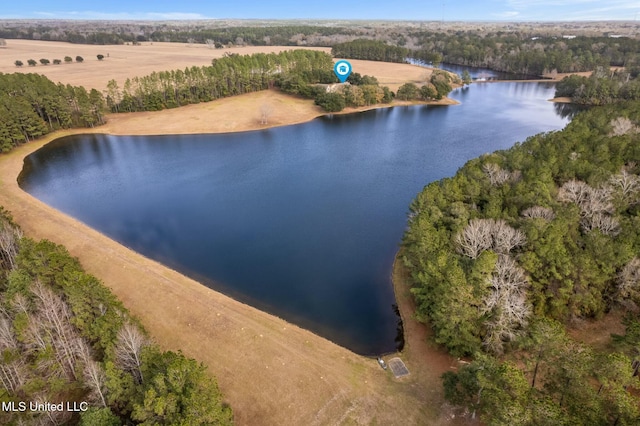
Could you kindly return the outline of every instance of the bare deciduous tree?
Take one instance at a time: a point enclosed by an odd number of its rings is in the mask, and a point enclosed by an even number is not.
[[[9,224],[4,222],[0,222],[0,262],[6,264],[12,271],[16,266],[15,261],[18,251],[18,243],[23,235],[21,230],[12,226]]]
[[[489,350],[495,353],[502,353],[505,343],[514,339],[526,326],[531,313],[531,308],[527,300],[526,293],[528,286],[528,280],[523,269],[509,256],[501,255],[496,263],[495,269],[489,280],[491,291],[483,301],[482,313],[491,315],[487,325],[487,333],[483,341],[484,346]]]
[[[522,217],[529,218],[533,219],[538,218],[544,219],[546,221],[550,221],[555,218],[555,214],[551,208],[544,207],[540,206],[534,206],[526,209],[521,212]]]
[[[609,180],[609,184],[616,189],[619,190],[622,196],[626,201],[633,202],[637,201],[638,196],[640,193],[640,176],[630,173],[623,167],[620,174],[612,175]]]
[[[142,383],[143,379],[141,368],[142,361],[141,354],[144,347],[150,344],[149,340],[145,337],[137,326],[128,322],[119,330],[115,349],[116,361],[122,369],[131,373],[138,383]]]
[[[492,247],[496,253],[506,254],[516,247],[524,245],[526,242],[526,238],[524,233],[511,227],[503,220],[495,220],[492,225],[492,232],[493,242]]]
[[[273,113],[274,109],[272,105],[266,102],[262,104],[260,108],[261,124],[264,125],[268,124],[269,119]]]
[[[619,231],[619,223],[617,219],[613,217],[614,207],[612,200],[613,196],[613,186],[607,185],[597,188],[593,188],[582,181],[572,180],[565,183],[560,189],[558,195],[559,200],[565,202],[572,202],[579,206],[582,218],[580,222],[583,230],[587,232],[597,229],[604,234],[612,236],[616,235]]]
[[[31,291],[36,297],[38,307],[36,314],[32,317],[33,333],[38,333],[39,337],[33,336],[44,340],[52,346],[54,350],[56,361],[69,377],[77,379],[75,366],[82,349],[81,345],[84,343],[71,323],[71,311],[63,299],[37,280],[31,287]]]
[[[67,424],[71,418],[73,413],[72,411],[62,410],[45,410],[44,413],[40,412],[38,417],[33,418],[29,424],[36,426],[46,426]],[[33,402],[36,404],[44,404],[50,401],[49,397],[44,391],[33,397]]]
[[[15,394],[16,390],[26,383],[26,372],[24,368],[24,363],[22,357],[9,357],[8,355],[19,350],[18,342],[14,334],[12,324],[10,317],[4,309],[0,308],[0,353],[4,354],[4,359],[0,359],[0,384],[11,394]]]
[[[576,180],[570,180],[563,184],[558,193],[558,199],[563,202],[571,202],[580,205],[584,202],[589,195],[590,187],[584,182]]]
[[[604,186],[596,189],[589,187],[588,193],[586,198],[580,206],[583,216],[591,216],[599,213],[601,214],[605,213],[610,214],[615,210],[612,201],[612,195],[613,191],[611,187],[607,186]]]
[[[100,364],[92,359],[90,359],[85,362],[83,373],[84,382],[91,390],[90,396],[95,402],[99,403],[103,407],[107,406],[105,397],[106,389],[106,376]]]
[[[458,252],[473,259],[477,258],[483,251],[491,249],[500,254],[507,254],[516,247],[526,244],[526,238],[524,233],[509,226],[504,220],[484,219],[472,219],[462,232],[456,236],[455,241],[457,246]]]
[[[492,234],[492,229],[491,220],[483,219],[472,219],[462,232],[455,237],[455,241],[457,246],[458,252],[473,259],[475,259],[484,251],[489,249],[493,243]]]
[[[639,129],[631,120],[625,117],[619,117],[611,121],[612,130],[611,135],[615,136],[619,136],[631,133],[638,133]]]
[[[634,257],[630,262],[625,265],[619,273],[616,280],[617,282],[616,301],[623,302],[629,300],[634,303],[633,300],[640,300],[640,257]]]
[[[580,222],[583,229],[587,232],[595,230],[600,230],[603,234],[611,236],[615,236],[619,233],[620,229],[619,223],[617,219],[611,216],[599,212],[590,216],[584,217]]]
[[[492,186],[498,186],[503,184],[513,179],[515,176],[511,173],[503,169],[498,165],[494,163],[485,163],[482,167],[483,170],[488,177]]]
[[[206,39],[205,42],[207,46],[211,49],[214,49],[215,47],[215,41],[211,39]]]

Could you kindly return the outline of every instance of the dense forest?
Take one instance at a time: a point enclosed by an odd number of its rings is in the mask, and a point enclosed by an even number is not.
[[[590,37],[562,38],[554,37],[544,38],[521,34],[496,34],[482,35],[470,32],[452,34],[425,32],[411,34],[416,47],[411,49],[376,41],[360,39],[334,45],[332,52],[337,57],[395,62],[403,62],[408,58],[417,59],[435,64],[442,62],[467,66],[483,67],[506,72],[525,75],[540,75],[564,72],[592,71],[599,67],[608,68],[612,66],[636,66],[638,59],[637,53],[640,49],[640,41],[628,38]]]
[[[369,60],[389,62],[404,63],[409,55],[409,49],[384,43],[384,42],[365,39],[360,39],[352,41],[336,44],[332,47],[332,56],[339,58],[343,58]]]
[[[640,80],[637,69],[629,71],[625,69],[613,72],[599,68],[589,77],[575,75],[567,76],[556,85],[556,97],[570,97],[573,103],[584,105],[604,105],[624,101],[640,101]]]
[[[63,248],[48,241],[37,242],[25,237],[6,212],[0,209],[0,402],[15,404],[15,411],[1,410],[0,424],[59,424],[70,422],[86,426],[132,424],[228,425],[232,423],[232,411],[224,402],[215,381],[208,376],[203,365],[178,353],[161,351],[111,292],[94,277],[84,272],[78,261]],[[20,402],[64,404],[62,411],[37,412],[30,409],[20,410]],[[67,401],[79,411],[67,411]]]
[[[534,136],[510,149],[485,155],[467,163],[454,177],[429,184],[410,205],[409,225],[403,239],[401,258],[408,269],[417,306],[416,317],[432,325],[436,340],[456,356],[473,356],[473,361],[456,372],[443,375],[447,399],[479,412],[488,424],[552,425],[595,424],[636,425],[640,416],[637,371],[640,360],[640,125],[640,105],[636,102],[592,109],[577,115],[565,130]],[[590,347],[570,338],[567,329],[585,319],[599,319],[611,312],[626,316],[627,333],[612,340],[604,347]]]
[[[32,25],[8,24],[0,27],[0,38],[15,39],[28,39],[58,41],[64,41],[72,43],[102,45],[147,42],[176,42],[205,44],[209,39],[221,47],[231,45],[298,45],[305,44],[317,46],[330,46],[334,36],[347,37],[353,34],[362,34],[362,31],[341,26],[302,25],[240,26],[196,25],[192,23],[185,23],[181,26],[176,24],[156,23],[136,24],[124,25],[111,22],[104,22],[83,26],[77,23],[64,26],[53,22],[49,24]]]
[[[103,123],[104,99],[101,93],[94,89],[87,91],[84,87],[59,84],[55,84],[45,77],[37,74],[0,74],[0,152],[7,152],[16,146],[46,134],[57,129],[76,127],[92,127]]]
[[[511,33],[496,33],[483,35],[469,31],[459,32],[454,35],[443,33],[419,32],[412,33],[412,37],[416,39],[420,50],[441,55],[442,61],[454,64],[488,68],[500,71],[528,75],[540,75],[553,72],[573,72],[594,70],[599,66],[607,68],[611,66],[629,66],[638,61],[638,53],[640,49],[640,40],[624,37],[619,38],[578,36],[574,38],[552,37],[542,37],[535,34]]]

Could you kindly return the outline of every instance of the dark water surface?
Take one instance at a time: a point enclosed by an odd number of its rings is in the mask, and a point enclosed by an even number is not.
[[[437,68],[454,73],[461,77],[464,70],[469,72],[470,76],[473,80],[486,81],[515,80],[539,80],[540,76],[532,75],[517,74],[498,71],[487,68],[465,66],[447,63],[438,63],[436,67]],[[434,67],[434,64],[412,58],[407,58],[406,61],[411,64],[430,68]]]
[[[553,96],[553,85],[529,83],[504,83],[461,88],[451,95],[463,104],[449,107],[401,107],[315,120],[309,123],[261,131],[231,134],[135,137],[88,135],[68,137],[55,141],[26,158],[21,187],[48,204],[75,217],[133,249],[200,280],[207,285],[309,329],[359,353],[374,354],[394,351],[398,319],[393,306],[395,301],[390,278],[393,259],[406,224],[406,214],[410,201],[427,183],[452,174],[468,160],[486,152],[507,148],[533,134],[562,128],[568,119],[547,100]]]

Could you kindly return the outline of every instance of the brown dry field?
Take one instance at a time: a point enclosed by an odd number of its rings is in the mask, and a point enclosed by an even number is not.
[[[7,47],[0,49],[0,72],[6,73],[17,72],[29,73],[33,72],[45,75],[53,81],[82,86],[102,90],[106,89],[108,81],[114,79],[122,86],[126,78],[139,77],[156,72],[196,66],[211,65],[212,58],[220,58],[226,53],[248,54],[277,52],[294,49],[292,47],[266,46],[211,49],[202,44],[166,43],[144,43],[138,46],[130,45],[89,45],[42,41],[9,39],[7,43]],[[65,55],[74,58],[73,63],[43,66],[39,62],[40,58],[64,60]],[[27,66],[27,59],[38,60],[38,65],[34,67]],[[25,65],[19,68],[14,65],[15,60],[21,60]],[[75,62],[76,56],[82,56],[85,62],[79,63]],[[102,62],[97,59],[98,53],[106,56]],[[327,48],[309,48],[314,50],[331,51]]]
[[[179,108],[154,112],[146,112],[111,114],[107,116],[107,124],[94,129],[99,132],[117,135],[153,135],[199,133],[218,133],[264,129],[272,127],[302,123],[327,114],[322,109],[315,105],[313,101],[290,96],[274,90],[267,90],[221,99],[211,102],[185,106]],[[397,101],[392,104],[358,108],[347,108],[338,114],[348,114],[375,108],[394,106],[410,105],[415,103]],[[266,125],[261,123],[261,109],[262,105],[269,105],[272,111]],[[427,104],[453,105],[457,102],[447,98]]]
[[[400,355],[412,374],[398,381],[379,367],[374,359],[363,357],[281,319],[240,303],[123,246],[76,220],[42,203],[20,189],[17,180],[25,156],[60,136],[82,133],[145,134],[211,133],[248,130],[307,121],[323,114],[311,101],[294,98],[274,91],[265,91],[161,112],[109,115],[107,124],[98,128],[59,132],[22,146],[0,157],[0,204],[9,210],[28,236],[38,239],[47,239],[66,246],[72,255],[78,257],[85,268],[104,282],[141,321],[162,348],[182,351],[207,365],[218,381],[239,425],[315,425],[368,424],[400,425],[417,424],[442,425],[462,425],[468,422],[444,403],[439,376],[457,365],[456,361],[429,342],[429,329],[412,318],[412,301],[399,266],[395,268],[396,297],[405,325],[406,348]],[[20,71],[47,71],[49,77],[66,83],[96,87],[113,78],[124,78],[164,69],[167,63],[173,67],[207,64],[214,53],[223,52],[188,46],[149,46],[148,64],[143,65],[142,54],[146,46],[109,46],[110,61],[121,52],[134,52],[117,67],[95,60],[94,50],[105,47],[17,41],[9,40],[9,48],[0,52],[0,64],[7,57],[13,62],[18,43],[32,50],[56,44],[60,56],[81,54],[86,63],[55,66],[27,68]],[[368,73],[381,80],[395,78],[398,85],[408,81],[421,81],[426,69],[406,65],[416,74],[407,71],[402,80],[385,64],[371,63]],[[259,107],[265,103],[272,105],[274,111],[267,126],[259,124]],[[0,72],[15,72],[16,67],[0,65]],[[354,64],[354,70],[360,73],[365,64]],[[37,52],[23,57],[39,59]],[[238,49],[249,54],[257,49]],[[131,62],[135,60],[139,64],[133,70]],[[163,60],[152,60],[158,54]],[[68,47],[76,49],[65,54]]]
[[[0,72],[5,73],[19,72],[26,73],[33,72],[45,75],[55,82],[105,90],[109,80],[115,79],[121,86],[127,78],[140,77],[155,72],[198,66],[210,65],[213,58],[220,58],[226,53],[248,54],[277,52],[301,48],[324,51],[330,53],[330,48],[299,47],[293,46],[255,46],[213,49],[201,44],[167,43],[144,43],[138,46],[130,45],[111,45],[107,46],[74,44],[63,42],[56,42],[9,39],[6,48],[0,48]],[[405,82],[421,82],[427,79],[430,71],[426,68],[405,64],[395,64],[369,61],[351,60],[354,72],[376,76],[382,85],[387,85],[394,92]],[[39,62],[40,58],[64,60],[65,55],[74,58],[74,62],[43,66]],[[27,66],[27,59],[38,60],[38,65],[34,67]],[[19,68],[14,65],[15,60],[21,60],[25,65]],[[75,56],[82,56],[85,62],[79,63],[75,62]],[[97,58],[97,54],[103,54],[106,58],[101,62]]]

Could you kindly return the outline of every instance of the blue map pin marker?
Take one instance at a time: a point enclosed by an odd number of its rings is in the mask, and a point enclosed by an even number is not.
[[[340,60],[335,63],[334,68],[334,72],[342,84],[344,83],[352,72],[352,66],[348,61],[344,60]]]

